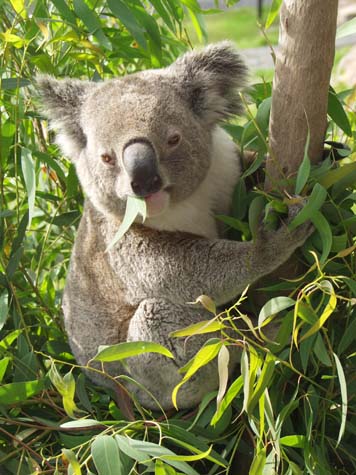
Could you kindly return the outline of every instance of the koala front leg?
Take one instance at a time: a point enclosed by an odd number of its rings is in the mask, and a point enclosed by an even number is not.
[[[209,337],[218,336],[215,334],[194,336],[187,339],[181,338],[172,338],[168,335],[174,331],[203,320],[211,318],[211,314],[202,309],[196,308],[190,305],[180,305],[174,304],[167,300],[153,298],[144,300],[140,304],[130,323],[128,333],[128,341],[153,341],[159,343],[169,349],[176,356],[174,360],[159,354],[149,353],[127,359],[127,363],[132,377],[138,381],[155,396],[164,409],[172,408],[172,392],[174,388],[182,379],[182,375],[177,370],[185,365],[197,352]],[[177,400],[179,409],[191,408],[199,404],[205,394],[218,387],[218,373],[215,360],[198,371],[195,376],[180,388]],[[145,392],[134,385],[130,385],[130,391],[134,392],[143,406],[153,409],[158,409],[153,399]]]
[[[164,298],[176,304],[185,304],[196,299],[200,294],[207,294],[220,306],[232,300],[242,293],[246,287],[276,269],[287,260],[298,247],[302,245],[311,232],[311,225],[305,224],[290,232],[286,224],[282,224],[281,228],[273,232],[264,232],[256,242],[239,242],[222,239],[211,240],[181,233],[156,232],[145,228],[136,228],[131,235],[123,237],[121,253],[111,253],[111,264],[123,278],[128,290],[128,299],[135,303],[147,298]],[[131,255],[128,268],[122,256]]]

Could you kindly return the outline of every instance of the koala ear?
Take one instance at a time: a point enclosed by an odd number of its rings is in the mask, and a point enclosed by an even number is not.
[[[52,127],[57,130],[57,142],[65,155],[74,159],[76,158],[86,143],[86,137],[80,125],[80,113],[81,107],[88,93],[95,87],[95,83],[87,81],[68,79],[64,79],[58,80],[50,76],[42,75],[37,77],[35,82],[38,90],[39,97],[42,112],[50,121]]]
[[[180,91],[188,101],[193,111],[200,117],[211,125],[230,116],[241,112],[242,106],[238,93],[239,89],[246,84],[247,74],[247,68],[231,42],[221,42],[207,47],[201,50],[186,53],[168,68],[178,82]]]

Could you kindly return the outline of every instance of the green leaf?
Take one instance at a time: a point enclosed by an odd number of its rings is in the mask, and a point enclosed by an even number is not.
[[[19,382],[7,384],[0,386],[0,404],[5,405],[16,404],[25,401],[31,397],[37,394],[43,390],[45,386],[43,378],[40,380],[29,381],[23,382]]]
[[[199,475],[193,468],[183,461],[180,461],[172,459],[167,459],[167,456],[176,458],[177,456],[174,452],[160,445],[145,441],[138,440],[116,435],[115,437],[118,442],[120,449],[122,446],[122,441],[126,442],[126,449],[130,446],[130,450],[139,451],[142,458],[142,453],[147,454],[146,459],[149,457],[160,458],[165,457],[165,461],[170,465],[174,467],[184,474],[189,475]],[[126,453],[123,447],[122,450]]]
[[[5,290],[1,293],[0,298],[0,330],[2,329],[5,324],[7,318],[8,312],[8,292],[9,291]]]
[[[101,27],[101,23],[95,12],[95,10],[91,10],[84,0],[73,0],[74,10],[77,16],[81,19],[88,30],[90,34],[96,37],[100,44],[105,48],[112,51],[112,45],[109,39],[105,35]]]
[[[247,407],[248,413],[251,414],[254,408],[258,403],[260,398],[264,392],[266,388],[270,383],[274,372],[275,362],[275,358],[269,351],[266,355],[262,370],[258,378],[257,383],[249,400]]]
[[[193,304],[200,304],[209,312],[215,315],[216,315],[216,311],[217,312],[215,303],[209,296],[202,294],[193,302],[190,303]]]
[[[91,446],[91,452],[95,466],[98,472],[98,475],[125,475],[122,469],[122,464],[120,458],[119,448],[118,445],[113,437],[106,435],[98,435],[95,439]]]
[[[350,122],[341,102],[337,96],[334,90],[330,86],[328,97],[328,113],[332,120],[350,137],[352,137],[352,132]]]
[[[144,49],[147,49],[147,43],[143,31],[141,27],[137,21],[133,13],[124,1],[120,0],[108,0],[107,3],[109,7],[112,12],[123,24],[132,35],[140,46]]]
[[[75,475],[82,475],[80,465],[75,454],[72,450],[66,449],[62,449],[62,452],[65,459],[69,462],[70,466],[69,468],[68,466],[68,475],[72,473]],[[69,471],[70,467],[72,470],[72,472]]]
[[[53,3],[60,14],[62,18],[63,18],[73,25],[76,25],[76,20],[75,16],[72,11],[68,6],[66,1],[64,0],[52,0],[52,4]]]
[[[164,5],[161,0],[150,0],[150,2],[154,7],[156,11],[172,32],[175,33],[176,31],[174,24],[171,19]]]
[[[271,299],[264,305],[260,311],[258,319],[258,326],[261,327],[264,321],[270,317],[290,307],[295,305],[295,301],[289,297],[282,296],[276,297]]]
[[[79,183],[75,169],[75,167],[71,162],[68,172],[66,183],[67,199],[69,199],[75,197],[78,192],[78,189]]]
[[[27,79],[18,77],[19,78],[14,77],[16,78],[2,78],[1,81],[1,89],[8,90],[12,90],[23,87],[29,86],[31,83],[31,81]]]
[[[216,398],[217,404],[217,408],[219,408],[226,391],[228,381],[229,373],[229,365],[230,355],[228,349],[225,345],[222,345],[218,354],[218,364],[219,386],[218,393]]]
[[[330,253],[333,241],[332,232],[329,223],[320,211],[315,211],[312,216],[311,220],[313,224],[320,236],[322,244],[322,254],[320,258],[320,263],[324,263],[328,257]]]
[[[172,467],[168,465],[163,463],[161,460],[157,460],[155,466],[155,475],[176,475],[177,473]]]
[[[321,315],[315,324],[313,324],[311,328],[301,337],[300,342],[308,338],[315,333],[321,329],[326,321],[334,311],[336,308],[337,302],[337,298],[333,287],[330,281],[325,280],[321,282],[321,286],[325,288],[325,295],[329,295],[328,301],[323,310]]]
[[[288,227],[290,231],[291,231],[308,220],[311,220],[315,212],[318,211],[325,201],[327,196],[327,191],[318,183],[316,183],[313,188],[312,192],[309,198],[307,203],[289,225]]]
[[[68,226],[72,225],[81,218],[81,214],[78,210],[74,210],[72,211],[66,212],[59,215],[53,218],[51,222],[54,225],[62,227],[63,226]]]
[[[220,221],[226,224],[230,227],[239,231],[245,235],[247,240],[251,235],[250,230],[248,224],[236,218],[228,216],[222,215],[217,215],[214,217]]]
[[[356,162],[345,164],[335,169],[330,170],[330,171],[318,178],[318,182],[325,188],[328,189],[333,185],[340,182],[344,178],[351,176],[356,172]],[[346,187],[341,188],[344,190]]]
[[[281,437],[279,441],[281,445],[282,445],[290,447],[304,448],[307,441],[306,436],[302,435],[291,435],[287,436]]]
[[[261,132],[263,132],[268,128],[269,122],[270,111],[271,107],[272,97],[268,97],[262,101],[258,108],[255,120]]]
[[[224,342],[216,339],[211,339],[210,341],[206,342],[204,346],[203,346],[189,363],[189,364],[179,370],[182,372],[187,372],[181,382],[177,384],[173,390],[172,395],[172,400],[175,407],[177,408],[177,394],[180,387],[184,384],[202,367],[206,365],[215,358],[218,354]]]
[[[173,354],[167,349],[161,345],[157,343],[141,341],[135,342],[125,342],[110,346],[100,346],[97,354],[93,359],[97,361],[108,362],[116,361],[135,356],[145,353],[158,353],[170,358],[174,358]]]
[[[207,320],[196,323],[189,326],[181,330],[174,331],[170,335],[170,337],[184,337],[193,335],[204,334],[218,331],[226,327],[222,322],[216,319]]]
[[[75,393],[75,381],[73,375],[71,371],[66,374],[62,377],[53,363],[48,373],[48,375],[52,383],[56,388],[59,393],[62,397],[63,406],[68,416],[74,419],[75,417],[75,412],[82,412],[77,407],[74,401]]]
[[[11,360],[11,358],[9,357],[4,357],[0,358],[0,383],[1,383],[3,379],[7,369],[8,365]]]
[[[21,160],[22,170],[26,187],[28,200],[29,217],[28,218],[28,227],[30,227],[32,218],[33,216],[35,200],[36,183],[35,170],[34,162],[32,158],[32,154],[30,150],[24,147],[21,152]]]
[[[310,160],[308,155],[310,140],[310,131],[308,126],[307,138],[304,151],[304,155],[303,160],[298,170],[296,181],[295,190],[295,194],[299,195],[303,189],[306,184],[309,177],[310,176],[311,166]]]
[[[61,428],[83,428],[94,427],[98,426],[103,424],[102,423],[96,420],[87,418],[89,419],[79,419],[71,421],[66,422],[60,425]]]
[[[126,455],[132,459],[142,464],[149,465],[152,461],[151,457],[147,453],[146,451],[143,451],[136,447],[134,445],[133,439],[128,437],[116,434],[115,438],[120,450]]]
[[[211,421],[211,425],[215,426],[237,395],[238,395],[243,387],[243,379],[240,375],[232,384],[226,393],[215,413]]]
[[[258,196],[253,199],[250,205],[248,212],[248,218],[250,230],[253,238],[255,240],[258,234],[258,230],[261,222],[262,210],[263,212],[266,202],[264,196]]]
[[[336,38],[337,39],[351,35],[355,34],[356,32],[356,17],[344,23],[337,29]]]
[[[282,0],[273,0],[271,6],[266,20],[265,27],[266,30],[272,25],[278,14],[282,3]]]
[[[263,448],[257,451],[257,453],[254,458],[249,471],[249,475],[263,475],[264,468],[266,464],[266,449],[264,446]]]
[[[133,196],[129,196],[127,199],[125,214],[117,232],[105,251],[110,250],[123,236],[129,229],[139,214],[142,216],[143,222],[146,217],[146,203],[144,199]]]
[[[342,403],[341,410],[341,422],[336,447],[339,445],[344,434],[346,426],[346,421],[348,409],[348,404],[347,387],[345,375],[340,361],[337,355],[333,353],[336,365],[337,372],[340,386]]]

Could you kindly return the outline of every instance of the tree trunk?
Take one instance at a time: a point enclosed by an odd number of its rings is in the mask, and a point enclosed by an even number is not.
[[[334,57],[338,0],[284,0],[280,14],[280,38],[273,84],[272,101],[269,136],[271,153],[267,161],[266,172],[267,176],[266,189],[276,188],[281,178],[290,176],[296,172],[303,158],[309,123],[310,136],[309,157],[313,163],[317,162],[322,158],[323,144],[327,123],[328,90]]]

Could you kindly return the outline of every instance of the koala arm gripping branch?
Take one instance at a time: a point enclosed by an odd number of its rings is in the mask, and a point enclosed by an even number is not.
[[[236,297],[250,284],[271,272],[288,259],[295,249],[302,245],[309,234],[310,225],[304,225],[290,233],[285,223],[277,232],[262,233],[256,242],[238,242],[221,239],[211,240],[181,233],[158,232],[143,227],[135,226],[123,240],[119,249],[114,249],[110,256],[111,266],[118,273],[128,291],[129,303],[136,304],[145,298],[166,298],[175,303],[182,304],[195,300],[200,294],[208,294],[219,306]]]

